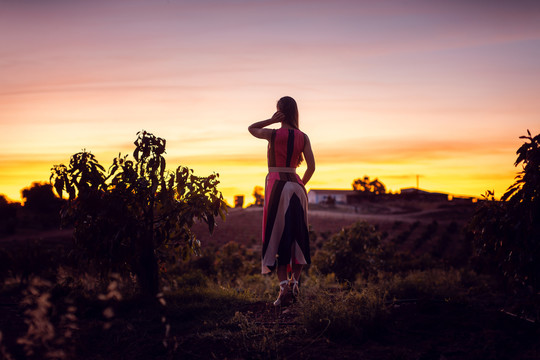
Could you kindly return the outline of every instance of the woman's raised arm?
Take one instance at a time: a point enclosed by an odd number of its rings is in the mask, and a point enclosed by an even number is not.
[[[272,118],[254,123],[248,127],[248,131],[254,136],[258,138],[267,139],[265,140],[270,140],[272,133],[272,129],[263,129],[272,124],[280,122],[283,120],[284,116],[281,112],[276,112],[272,117]]]

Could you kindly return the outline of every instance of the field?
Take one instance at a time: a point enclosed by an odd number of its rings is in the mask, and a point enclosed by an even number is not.
[[[474,204],[470,203],[434,202],[427,201],[423,202],[394,201],[392,202],[366,202],[355,207],[342,205],[331,207],[316,205],[311,205],[309,216],[310,229],[314,232],[316,238],[314,246],[320,246],[324,239],[357,221],[366,221],[376,227],[382,235],[385,242],[395,244],[397,251],[418,255],[436,252],[443,258],[459,261],[456,257],[463,255],[467,261],[470,253],[460,255],[460,251],[470,251],[468,245],[462,238],[463,230],[474,211]],[[196,225],[194,229],[204,244],[212,246],[221,246],[232,241],[251,248],[256,251],[260,251],[262,208],[258,207],[252,207],[244,209],[231,209],[225,222],[219,220],[214,235],[209,235],[203,224]]]
[[[132,282],[125,278],[97,279],[71,260],[71,230],[18,230],[16,234],[1,239],[4,280],[0,295],[0,352],[5,358],[22,359],[56,358],[99,359],[323,359],[332,358],[357,359],[540,359],[540,328],[534,320],[525,318],[527,306],[516,296],[504,295],[496,278],[483,274],[475,260],[466,226],[474,210],[474,204],[462,202],[394,202],[367,202],[354,207],[311,207],[309,216],[312,235],[312,253],[319,252],[335,233],[361,220],[374,225],[380,235],[386,263],[377,276],[359,277],[352,283],[338,282],[332,274],[321,274],[312,266],[304,276],[301,300],[287,306],[275,308],[270,304],[277,294],[277,282],[274,276],[258,276],[262,208],[230,209],[226,222],[219,221],[213,235],[209,235],[202,224],[195,224],[194,229],[202,243],[202,256],[168,269],[165,278],[167,287],[158,302],[144,302],[134,294]]]

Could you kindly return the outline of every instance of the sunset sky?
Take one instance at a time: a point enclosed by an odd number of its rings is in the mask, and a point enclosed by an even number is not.
[[[513,181],[518,168],[514,167],[515,153],[528,129],[535,135],[540,131],[540,1],[468,1],[190,0],[0,0],[0,193],[20,202],[20,190],[35,181],[48,181],[52,165],[69,162],[70,155],[87,148],[107,168],[118,153],[132,153],[137,131],[144,129],[167,140],[167,161],[170,169],[182,164],[193,168],[197,175],[221,174],[220,190],[231,205],[234,195],[246,195],[246,203],[253,202],[253,187],[263,186],[266,173],[266,141],[251,137],[246,126],[272,116],[279,97],[289,95],[298,100],[301,127],[310,137],[318,167],[307,188],[351,189],[353,179],[367,175],[381,180],[391,192],[416,185],[417,174],[422,189],[477,197],[490,188],[499,198]]]

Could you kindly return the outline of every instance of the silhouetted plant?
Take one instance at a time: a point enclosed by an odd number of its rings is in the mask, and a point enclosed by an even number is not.
[[[264,189],[260,186],[255,186],[253,191],[253,195],[255,199],[255,201],[253,205],[258,206],[263,206],[264,204]]]
[[[115,158],[107,173],[92,153],[83,151],[72,156],[68,167],[62,164],[52,167],[51,181],[60,196],[66,191],[70,200],[62,213],[63,221],[74,224],[75,230],[74,235],[76,244],[95,262],[104,273],[112,271],[129,271],[135,273],[143,294],[156,295],[159,287],[158,263],[187,257],[193,252],[198,252],[200,247],[199,241],[190,229],[197,218],[207,223],[210,232],[214,230],[215,216],[225,217],[226,205],[221,194],[217,189],[219,174],[202,177],[195,176],[190,168],[180,166],[174,171],[166,171],[165,150],[166,140],[142,130],[135,141],[134,161],[128,159],[128,155]]]
[[[523,285],[530,286],[540,291],[540,134],[532,137],[529,130],[528,135],[519,137],[528,140],[516,152],[518,156],[514,166],[522,165],[523,169],[516,177],[515,183],[507,189],[500,201],[495,200],[493,191],[488,191],[484,196],[484,201],[478,207],[469,227],[474,235],[475,246],[478,252],[497,265],[506,277]]]

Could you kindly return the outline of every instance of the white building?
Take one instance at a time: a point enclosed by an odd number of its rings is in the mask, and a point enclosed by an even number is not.
[[[326,189],[310,189],[308,193],[308,202],[311,204],[317,204],[326,203],[331,196],[334,199],[336,204],[347,204],[347,195],[353,195],[355,194],[353,190]]]

